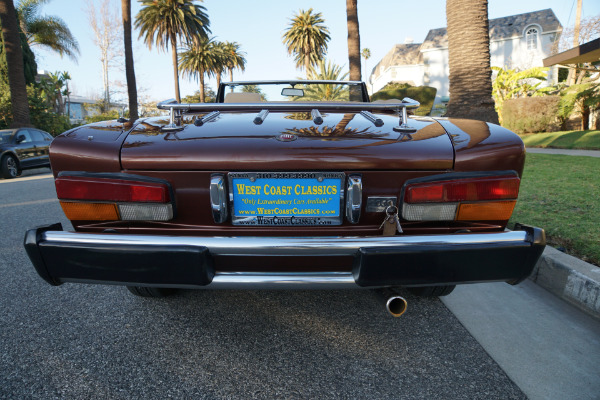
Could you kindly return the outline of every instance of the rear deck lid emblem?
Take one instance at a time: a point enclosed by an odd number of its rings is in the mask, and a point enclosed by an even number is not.
[[[277,140],[285,142],[289,142],[293,141],[297,139],[297,137],[295,134],[287,133],[283,133],[276,137]]]

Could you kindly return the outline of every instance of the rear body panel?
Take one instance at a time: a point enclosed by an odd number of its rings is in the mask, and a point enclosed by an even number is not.
[[[404,185],[408,180],[457,173],[475,173],[509,171],[521,177],[525,155],[524,147],[518,136],[500,127],[482,122],[453,119],[409,118],[408,125],[416,131],[406,134],[399,128],[398,116],[387,113],[372,113],[384,123],[380,127],[357,112],[322,112],[323,123],[316,124],[310,113],[283,111],[269,113],[261,123],[254,122],[257,114],[235,110],[223,112],[209,122],[194,125],[204,114],[184,115],[181,128],[168,132],[162,128],[171,122],[162,116],[129,123],[103,122],[78,128],[57,137],[50,148],[54,177],[75,172],[135,175],[167,181],[173,191],[174,217],[169,221],[71,221],[77,233],[62,234],[55,226],[32,230],[26,236],[26,248],[39,273],[50,283],[88,282],[171,287],[221,287],[228,283],[269,282],[292,283],[312,282],[335,287],[342,283],[355,287],[442,285],[487,281],[520,281],[530,273],[544,245],[543,231],[535,228],[523,229],[516,239],[504,232],[506,221],[401,221],[403,233],[383,238],[381,227],[386,212],[367,209],[368,199],[392,198],[401,206]],[[362,201],[359,220],[353,224],[343,215],[339,226],[233,226],[230,215],[223,223],[216,223],[211,208],[211,179],[217,173],[226,178],[233,173],[287,172],[331,172],[341,175],[343,187],[351,176],[360,177]],[[247,239],[261,244],[262,252],[220,251],[222,245],[241,246]],[[320,244],[318,253],[306,253],[303,241],[313,239]],[[337,251],[355,238],[356,242],[351,251]],[[231,199],[233,189],[230,180],[224,189]]]

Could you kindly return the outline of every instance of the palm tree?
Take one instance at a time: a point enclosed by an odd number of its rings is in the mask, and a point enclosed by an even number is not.
[[[365,60],[365,77],[364,79],[366,83],[368,80],[368,74],[367,65],[366,61],[371,57],[371,52],[369,48],[363,48],[362,52],[361,53],[362,58]]]
[[[11,98],[11,103],[13,118],[12,127],[30,126],[30,118],[24,71],[23,60],[19,30],[15,8],[12,0],[0,0],[0,20],[2,27],[2,35],[6,56],[8,72],[8,76]]]
[[[359,26],[358,22],[357,5],[357,0],[346,0],[347,23],[348,35],[348,46],[349,68],[349,79],[352,81],[361,81],[360,41]]]
[[[349,97],[349,89],[348,85],[337,85],[323,84],[321,85],[309,85],[304,88],[304,96],[300,99],[303,101],[348,101]],[[307,77],[308,80],[327,80],[340,81],[346,79],[349,73],[342,73],[342,67],[325,60],[320,60],[317,65],[317,68],[311,68]]]
[[[217,88],[219,87],[221,82],[222,74],[225,70],[226,66],[226,48],[225,50],[226,43],[218,41],[213,41],[212,46],[212,50],[214,61],[212,69],[212,73],[215,75],[216,79]]]
[[[151,50],[154,43],[160,49],[166,50],[170,43],[172,51],[172,59],[174,72],[175,90],[176,100],[180,102],[177,48],[177,39],[184,40],[189,43],[197,37],[207,38],[210,31],[209,27],[210,23],[208,16],[205,12],[206,8],[189,0],[142,0],[142,8],[136,16],[135,27],[140,29],[140,38],[144,36],[144,41]]]
[[[132,48],[131,12],[131,0],[121,0],[124,41],[125,65],[129,105],[129,118],[132,122],[138,119],[137,91]]]
[[[492,97],[492,92],[489,39],[488,7],[487,0],[447,0],[446,7],[448,40],[449,48],[449,61],[450,99],[447,110],[447,115],[453,117],[468,118],[490,122],[498,123],[498,116],[494,108],[494,101]]]
[[[286,31],[283,36],[283,42],[287,46],[288,54],[294,55],[297,68],[304,68],[308,76],[308,74],[311,66],[315,65],[319,60],[323,58],[327,51],[327,43],[330,39],[328,28],[323,23],[325,22],[321,13],[314,13],[312,8],[307,11],[301,10],[292,19]]]
[[[61,57],[65,55],[76,61],[79,54],[79,46],[77,41],[65,23],[61,18],[54,16],[43,16],[39,15],[40,11],[42,5],[49,2],[49,0],[22,0],[17,3],[17,13],[19,17],[21,30],[25,34],[28,44],[32,47],[39,45],[57,52]]]
[[[233,81],[233,70],[238,69],[245,72],[246,59],[245,58],[246,53],[241,51],[240,48],[241,46],[236,42],[225,42],[224,48],[225,54],[225,60],[226,68],[228,69],[230,81]]]
[[[215,64],[218,56],[215,51],[213,44],[213,38],[208,38],[198,37],[192,45],[180,54],[179,62],[179,66],[184,74],[198,78],[200,83],[200,101],[205,103],[205,89],[204,80],[205,74],[210,75],[214,73]]]

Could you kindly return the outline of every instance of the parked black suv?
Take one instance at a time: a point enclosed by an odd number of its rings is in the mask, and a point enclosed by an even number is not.
[[[20,128],[12,129],[0,130],[0,171],[3,178],[8,179],[14,178],[21,174],[22,170],[43,167],[50,167],[49,154],[49,146],[53,139],[49,133],[33,128]]]

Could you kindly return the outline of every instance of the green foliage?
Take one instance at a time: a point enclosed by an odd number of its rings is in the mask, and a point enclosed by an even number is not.
[[[182,103],[200,103],[201,101],[200,91],[198,90],[191,95],[186,96],[182,99]],[[216,102],[216,94],[213,89],[205,85],[205,102],[208,103],[212,103]]]
[[[574,85],[563,88],[560,92],[561,99],[558,112],[558,116],[563,123],[573,114],[579,115],[583,116],[585,109],[597,109],[600,105],[600,85],[595,83],[587,83],[583,84]]]
[[[323,58],[327,51],[327,43],[330,39],[328,28],[324,24],[324,20],[321,13],[314,13],[311,7],[308,11],[301,10],[292,18],[283,36],[283,42],[286,46],[289,54],[294,56],[297,68],[305,68],[309,73],[310,66],[314,66]]]
[[[236,42],[225,42],[222,48],[223,54],[223,63],[224,67],[228,69],[230,73],[230,77],[232,80],[233,73],[233,69],[238,69],[245,72],[246,59],[245,58],[245,53],[241,50],[241,46]]]
[[[503,104],[507,99],[511,99],[532,96],[538,96],[543,94],[539,87],[546,79],[548,68],[536,67],[525,70],[511,69],[505,69],[498,67],[492,67],[492,70],[497,72],[496,78],[492,81],[492,87],[494,100],[500,123],[504,126],[503,119]]]
[[[34,85],[28,85],[27,90],[30,113],[30,121],[35,127],[48,132],[55,136],[71,128],[69,120],[66,116],[59,115],[51,110],[48,105],[47,100],[40,88]],[[6,84],[0,82],[0,129],[5,129],[9,127],[12,122],[12,116],[10,92]]]
[[[79,50],[78,43],[65,23],[61,18],[54,16],[40,15],[41,6],[49,0],[22,0],[17,3],[16,11],[19,17],[21,30],[24,34],[29,45],[39,45],[59,53],[61,57],[65,55],[76,61]]]
[[[299,98],[293,98],[293,100],[308,101],[349,101],[349,85],[332,85],[324,84],[322,85],[317,85],[297,86],[304,90],[304,96]],[[348,73],[343,73],[342,67],[335,64],[330,61],[322,60],[317,61],[317,68],[311,68],[308,73],[307,80],[325,80],[342,81],[347,78]]]
[[[31,50],[24,33],[20,33],[21,46],[23,58],[23,65],[26,84],[32,84],[35,82],[35,78],[37,74],[37,65],[35,60],[35,56]],[[0,81],[3,83],[8,84],[8,68],[6,58],[4,51],[4,41],[2,35],[0,35]]]
[[[143,38],[147,46],[151,49],[154,44],[160,49],[166,50],[173,40],[182,39],[187,42],[190,43],[199,37],[207,38],[209,33],[211,32],[209,28],[210,22],[204,6],[196,4],[190,0],[142,0],[141,9],[136,16],[135,23],[135,28],[140,30],[139,38]]]
[[[560,126],[557,117],[559,106],[561,100],[559,96],[546,96],[542,97],[528,97],[509,99],[504,101],[502,110],[503,118],[502,125],[506,128],[518,133],[543,132],[557,130]]]
[[[600,164],[597,158],[560,155],[528,154],[526,161],[517,204],[511,221],[534,225],[545,229],[549,244],[566,248],[567,252],[589,262],[600,265],[600,225],[597,217],[600,213]]]
[[[91,116],[86,117],[86,119],[87,123],[91,123],[110,120],[115,120],[119,118],[119,114],[117,110],[109,110],[109,111]]]
[[[391,82],[371,96],[372,101],[396,99],[401,100],[406,97],[413,99],[420,102],[420,107],[415,110],[415,115],[427,115],[431,112],[437,91],[437,88],[426,86],[420,86],[416,87],[406,83]]]
[[[213,38],[198,38],[194,44],[190,46],[180,53],[178,62],[181,71],[189,76],[199,78],[201,74],[208,74],[209,76],[213,74],[215,67],[219,60],[219,52],[215,47],[215,43]]]
[[[261,88],[256,85],[243,85],[241,89],[241,92],[246,93],[256,93],[260,94],[262,102],[263,101],[267,101],[267,97],[266,96],[261,89]]]
[[[596,130],[586,130],[584,131],[566,131],[543,133],[537,133],[524,135],[520,136],[527,147],[555,148],[572,149],[600,150],[600,131]]]

